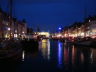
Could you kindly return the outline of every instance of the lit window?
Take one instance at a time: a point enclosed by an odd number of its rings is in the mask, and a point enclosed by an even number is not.
[[[17,38],[17,34],[13,34],[15,35],[13,36]]]
[[[23,31],[22,33],[24,34],[26,32]]]

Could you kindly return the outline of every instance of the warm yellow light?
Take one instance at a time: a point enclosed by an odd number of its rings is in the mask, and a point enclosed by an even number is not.
[[[84,33],[82,31],[81,36],[84,36]]]
[[[9,38],[8,37],[6,33],[5,38]]]
[[[65,37],[69,36],[67,35],[69,34],[64,34]]]
[[[6,33],[5,38],[10,38],[10,36],[11,35],[7,34]]]
[[[47,40],[42,40],[42,44],[43,43],[47,42]]]
[[[48,32],[39,32],[39,35],[46,35],[44,36],[49,37],[50,35],[50,33]]]

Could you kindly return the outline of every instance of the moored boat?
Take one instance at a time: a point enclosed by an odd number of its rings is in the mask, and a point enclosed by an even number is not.
[[[39,45],[38,40],[30,39],[29,40],[27,39],[23,40],[21,42],[23,50],[27,51],[28,52],[33,52],[37,50],[38,50]]]
[[[0,60],[17,60],[21,59],[22,55],[22,50],[21,46],[19,42],[16,42],[12,40],[13,41],[10,40],[6,41],[8,40],[1,42],[0,55]]]

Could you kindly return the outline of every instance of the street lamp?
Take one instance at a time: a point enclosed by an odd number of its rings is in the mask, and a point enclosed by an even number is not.
[[[9,31],[12,29],[8,28],[8,32]]]
[[[60,27],[57,29],[61,30],[63,28]]]
[[[88,21],[91,22],[91,20]]]
[[[10,27],[7,28],[8,32],[9,38],[11,38],[11,31],[10,33],[11,29]],[[6,37],[7,37],[7,36],[6,35]]]

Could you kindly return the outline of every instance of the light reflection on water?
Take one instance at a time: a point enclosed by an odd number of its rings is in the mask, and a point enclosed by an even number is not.
[[[66,46],[65,44],[64,51],[64,63],[67,64],[68,64],[68,58],[69,52],[67,47]]]
[[[22,53],[22,62],[18,64],[16,64],[16,66],[12,64],[13,65],[9,68],[12,69],[11,67],[18,69],[17,72],[28,72],[30,70],[31,70],[30,72],[47,72],[45,71],[52,72],[60,72],[58,71],[56,70],[62,70],[61,72],[96,72],[96,50],[95,48],[82,47],[78,46],[79,47],[65,43],[58,41],[49,40],[47,39],[48,40],[43,40],[40,42],[39,43],[39,50],[36,50],[36,52],[27,52],[23,50]],[[6,64],[4,65],[3,63],[4,66],[4,70],[6,65],[6,68],[11,64],[9,63],[10,64]],[[13,72],[16,70],[12,71]],[[95,71],[93,71],[94,69]]]
[[[42,53],[44,58],[49,60],[50,58],[50,40],[49,39],[47,40],[42,40],[42,42],[38,43],[41,45],[38,47],[42,48],[40,49]]]
[[[48,47],[48,59],[50,59],[50,41],[48,39],[48,45],[47,43]]]
[[[91,59],[91,63],[96,63],[96,49],[92,49],[91,47],[91,56],[90,54]]]
[[[62,44],[63,46],[62,42],[58,41],[58,65],[61,69],[61,67],[63,63],[63,59],[62,61],[63,57],[62,59],[63,55],[62,57],[63,53],[63,49]]]
[[[50,53],[54,52],[55,53],[55,57],[57,57],[57,63],[58,67],[64,67],[64,65],[72,64],[72,66],[78,65],[79,64],[80,65],[88,63],[92,63],[91,64],[96,62],[96,49],[92,48],[84,47],[77,47],[73,45],[62,43],[64,42],[57,41],[56,45],[55,43],[53,47],[51,43],[50,45],[50,40],[42,40],[40,47],[41,49],[42,54],[45,60],[46,59],[51,60],[51,57],[52,59],[54,55],[50,55]],[[51,50],[54,49],[56,51],[57,49],[57,52],[55,52]],[[56,61],[55,59],[54,61]]]
[[[72,49],[72,64],[76,63],[74,62],[76,53],[76,50],[73,44]]]
[[[41,54],[45,60],[49,60],[49,61],[53,59],[53,61],[57,61],[55,62],[59,68],[64,67],[64,65],[72,64],[73,66],[77,64],[82,64],[89,63],[93,64],[96,63],[96,49],[95,48],[81,47],[77,47],[73,45],[63,43],[63,42],[58,41],[54,41],[52,42],[51,40],[47,39],[46,40],[42,40],[39,44],[39,50],[41,51],[40,55]],[[22,61],[24,61],[26,57],[25,56],[25,51],[23,51],[22,54]]]
[[[25,57],[25,51],[23,49],[22,56],[22,61],[24,61]]]

